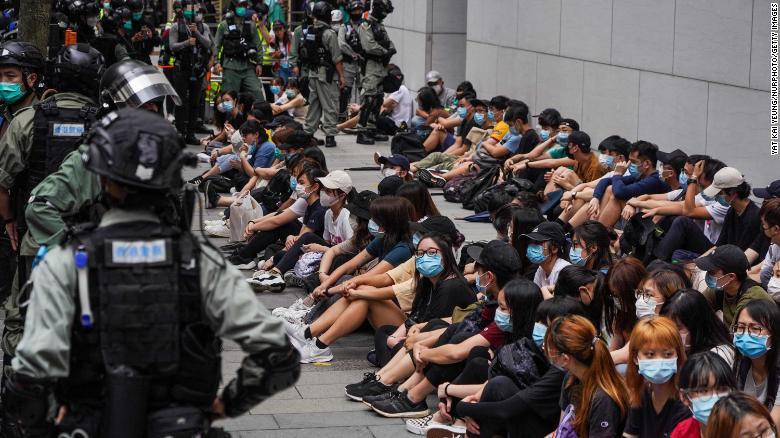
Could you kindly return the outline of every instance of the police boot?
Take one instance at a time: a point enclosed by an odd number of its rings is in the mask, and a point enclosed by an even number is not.
[[[337,145],[336,141],[334,136],[326,136],[325,141],[325,147],[327,148],[336,147]]]
[[[358,144],[369,145],[373,145],[375,144],[374,135],[372,132],[366,130],[362,130],[358,133],[356,141]]]
[[[376,141],[388,141],[389,139],[389,137],[376,131],[373,134],[373,139]]]

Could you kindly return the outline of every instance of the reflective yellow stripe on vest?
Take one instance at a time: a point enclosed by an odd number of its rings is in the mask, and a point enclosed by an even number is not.
[[[273,51],[271,46],[265,39],[258,26],[257,30],[258,34],[261,44],[260,48],[262,56],[262,65],[271,65],[275,62],[272,56]]]

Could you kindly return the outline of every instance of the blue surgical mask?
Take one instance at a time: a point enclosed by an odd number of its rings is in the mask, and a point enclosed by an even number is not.
[[[474,122],[478,125],[482,125],[484,123],[485,119],[485,118],[484,114],[480,113],[475,113],[473,117]]]
[[[187,19],[191,20],[194,17],[195,13],[193,10],[184,10],[183,12],[183,16]],[[140,20],[140,17],[139,18]]]
[[[477,275],[475,282],[476,287],[478,292],[483,293],[485,292],[487,287],[490,284],[482,284],[481,282],[481,278],[483,274],[482,275],[478,274]]]
[[[679,183],[684,186],[687,185],[688,180],[688,176],[687,175],[685,172],[681,171],[678,178]]]
[[[439,275],[443,271],[444,267],[443,267],[441,255],[432,255],[424,254],[424,255],[415,259],[415,266],[417,271],[424,277],[433,277]]]
[[[631,176],[637,179],[641,176],[637,164],[633,163],[630,163],[627,169],[630,175]]]
[[[111,4],[110,2],[104,2],[103,5],[104,9],[110,9],[108,10],[112,9]]]
[[[372,219],[371,219],[368,224],[368,231],[375,237],[380,238],[378,237],[383,237],[384,233],[379,230],[379,225]]]
[[[572,246],[569,252],[569,261],[574,265],[581,266],[585,265],[588,257],[582,257],[582,248]]]
[[[695,419],[702,424],[706,424],[715,403],[727,394],[713,394],[715,395],[698,397],[690,399],[692,412]]]
[[[274,95],[278,95],[280,93],[281,89],[280,87],[276,85],[272,85],[270,88],[270,90]]]
[[[412,239],[413,246],[416,248],[418,245],[421,239],[421,234],[418,232],[417,232],[413,234]]]
[[[613,167],[614,163],[614,157],[606,154],[601,154],[599,158],[599,162],[604,166],[610,169]]]
[[[123,23],[123,28],[126,30],[132,30],[132,23],[131,21],[127,21]]]
[[[544,262],[547,258],[544,254],[544,249],[542,245],[536,244],[528,244],[526,252],[526,256],[531,263],[536,264],[540,264]]]
[[[290,188],[294,190],[296,189],[297,185],[297,181],[295,177],[294,176],[290,176]]]
[[[717,278],[707,273],[705,276],[705,282],[708,288],[715,289],[719,289],[717,285]]]
[[[233,110],[234,106],[232,101],[224,101],[219,104],[218,108],[221,112],[225,113],[229,112]]]
[[[767,345],[768,341],[768,335],[751,336],[748,332],[740,334],[734,334],[733,341],[735,346],[741,354],[751,359],[759,357],[765,354],[769,349]]]
[[[286,89],[285,94],[288,99],[292,99],[296,96],[296,92],[293,90],[287,90]]]
[[[237,7],[236,10],[236,15],[239,17],[245,17],[247,13],[247,11],[246,7]]]
[[[569,134],[566,132],[559,132],[556,137],[556,142],[561,145],[564,146],[568,145],[568,140]]]
[[[458,116],[462,119],[466,119],[465,118],[467,114],[467,109],[464,107],[458,107],[456,111]]]
[[[504,332],[512,332],[512,323],[510,319],[510,314],[504,311],[499,308],[496,308],[495,313],[494,320],[499,329]]]
[[[138,21],[142,19],[143,13],[141,12],[133,12],[132,15],[132,20],[134,21]],[[188,11],[184,11],[186,17],[186,12],[188,12]],[[193,11],[189,11],[190,13],[191,14],[192,12]]]
[[[493,111],[488,111],[487,115],[488,119],[492,122],[495,122],[495,115]]]
[[[513,126],[511,126],[509,132],[512,134],[510,135],[516,136],[520,134],[518,130],[518,129]]]
[[[4,101],[6,104],[11,105],[19,101],[26,93],[21,90],[21,84],[19,83],[0,82],[0,100]]]
[[[663,384],[670,380],[677,371],[677,357],[666,359],[642,359],[638,361],[639,373],[648,381],[655,384]]]
[[[539,133],[539,134],[541,141],[545,141],[549,139],[550,135],[550,131],[548,130],[541,130]]]
[[[546,334],[547,328],[545,325],[538,322],[536,322],[534,326],[532,334],[532,338],[535,344],[541,349]]]

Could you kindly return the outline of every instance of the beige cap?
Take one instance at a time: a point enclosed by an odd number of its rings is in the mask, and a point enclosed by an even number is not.
[[[731,167],[725,167],[721,169],[714,175],[712,184],[710,186],[703,190],[703,195],[709,198],[713,198],[719,194],[724,189],[733,188],[739,186],[745,181],[744,176],[738,169]]]
[[[349,175],[345,171],[341,170],[334,170],[324,177],[318,178],[318,179],[323,186],[329,189],[339,189],[345,193],[349,193],[353,187],[351,179]]]

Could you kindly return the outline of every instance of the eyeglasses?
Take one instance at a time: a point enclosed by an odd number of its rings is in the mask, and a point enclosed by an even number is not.
[[[635,298],[640,299],[640,298],[646,303],[650,301],[650,299],[653,299],[653,296],[651,295],[652,291],[649,289],[637,289],[633,292],[635,292]]]
[[[418,257],[422,257],[423,255],[434,256],[438,255],[440,254],[440,250],[436,248],[429,248],[425,250],[419,250],[415,251],[415,256]]]
[[[748,324],[750,325],[742,324],[736,324],[731,327],[732,334],[738,335],[742,335],[747,331],[751,337],[759,337],[765,329],[763,326],[756,324]]]
[[[690,401],[695,398],[701,399],[703,401],[708,401],[715,397],[720,397],[729,394],[733,389],[726,387],[702,387],[700,388],[696,388],[682,389],[682,391],[688,399]]]

